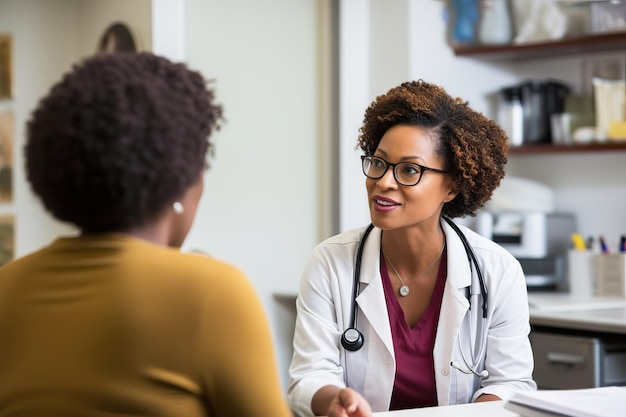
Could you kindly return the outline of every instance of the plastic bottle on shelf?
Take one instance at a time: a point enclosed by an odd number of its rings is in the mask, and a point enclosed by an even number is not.
[[[471,44],[476,42],[476,35],[475,30],[479,15],[478,12],[478,0],[451,0],[450,4],[452,8],[454,17],[452,32],[452,38],[455,43],[462,44]]]
[[[522,145],[524,137],[523,128],[523,108],[521,94],[521,89],[517,86],[500,89],[497,119],[500,126],[504,129],[508,136],[510,145],[515,146]]]
[[[513,37],[513,32],[508,0],[480,0],[480,9],[479,40],[481,44],[506,44],[510,43]]]

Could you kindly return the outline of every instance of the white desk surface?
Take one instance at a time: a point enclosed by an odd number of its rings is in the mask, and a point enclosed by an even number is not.
[[[506,401],[494,401],[490,402],[482,402],[478,403],[444,406],[430,407],[406,410],[402,410],[374,413],[374,417],[518,417],[518,414],[514,413],[503,408]]]
[[[626,300],[618,298],[600,297],[578,297],[565,293],[529,293],[530,321],[532,325],[537,325],[580,330],[626,334]]]

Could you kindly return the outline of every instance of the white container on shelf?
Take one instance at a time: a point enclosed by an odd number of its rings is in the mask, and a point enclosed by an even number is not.
[[[479,41],[483,44],[506,44],[510,43],[513,37],[513,31],[510,14],[508,0],[480,0],[480,11],[481,9],[479,28]]]

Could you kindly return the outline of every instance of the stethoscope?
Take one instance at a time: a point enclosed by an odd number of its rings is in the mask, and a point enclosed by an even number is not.
[[[470,266],[470,271],[473,268],[476,272],[480,289],[480,294],[482,301],[482,318],[475,323],[475,333],[479,341],[479,346],[477,350],[475,344],[472,348],[474,354],[468,360],[460,342],[461,335],[457,338],[461,355],[467,369],[462,368],[457,362],[453,361],[450,364],[451,367],[465,374],[471,374],[481,377],[487,377],[489,372],[485,369],[479,372],[477,369],[485,351],[486,345],[484,334],[486,331],[485,326],[488,310],[488,305],[487,290],[484,281],[482,271],[475,254],[465,235],[453,221],[446,217],[442,217],[458,235],[464,247]],[[359,294],[359,285],[361,264],[365,242],[368,236],[374,227],[371,223],[366,229],[359,243],[356,256],[353,280],[353,289],[351,322],[351,326],[342,333],[341,340],[341,344],[347,351],[357,351],[363,346],[364,340],[363,335],[357,328],[357,306],[356,299]],[[475,279],[472,279],[469,293],[470,311],[472,304],[472,297],[479,296],[472,291]],[[472,325],[470,320],[470,330]]]

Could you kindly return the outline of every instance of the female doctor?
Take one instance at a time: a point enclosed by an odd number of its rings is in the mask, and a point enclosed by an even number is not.
[[[532,352],[528,337],[530,329],[525,277],[517,260],[500,246],[464,227],[454,225],[450,218],[472,215],[487,202],[503,176],[508,147],[507,135],[492,121],[469,107],[464,101],[450,97],[441,87],[421,81],[404,83],[376,99],[366,111],[358,143],[363,152],[362,161],[373,228],[364,227],[329,238],[315,248],[303,272],[297,304],[297,319],[288,391],[289,404],[297,415],[366,416],[378,411],[506,399],[516,390],[535,390]]]

